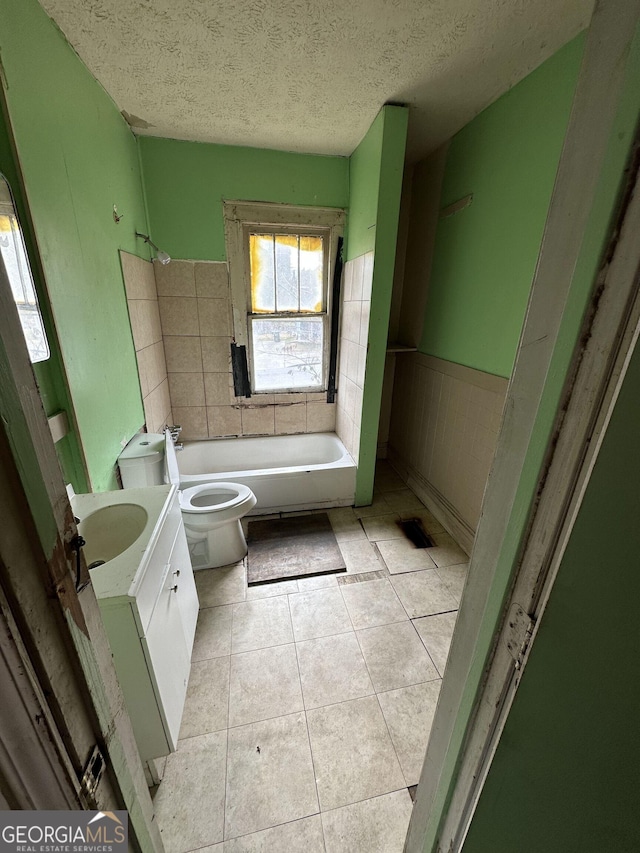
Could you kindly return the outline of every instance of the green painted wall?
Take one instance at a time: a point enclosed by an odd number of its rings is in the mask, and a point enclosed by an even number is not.
[[[365,136],[349,159],[349,221],[347,235],[346,260],[351,260],[374,249],[375,243],[381,173],[381,166],[386,107],[378,115]]]
[[[454,779],[457,760],[487,657],[500,616],[503,602],[527,523],[537,483],[575,345],[578,339],[583,315],[609,234],[625,170],[640,116],[640,30],[637,30],[628,55],[624,57],[624,87],[609,141],[606,156],[568,298],[536,420],[534,426],[502,548],[499,557],[493,586],[487,605],[473,660],[456,720],[441,779],[424,840],[424,852],[432,853],[437,836],[437,829]],[[585,653],[582,666],[591,666],[589,655]],[[558,646],[555,653],[561,658],[562,648]],[[502,785],[508,784],[508,779],[502,777]],[[530,706],[531,718],[536,711]],[[588,624],[589,613],[582,625]],[[495,853],[504,853],[496,847]]]
[[[142,404],[118,253],[119,248],[146,255],[133,233],[147,228],[136,142],[112,101],[89,73],[35,0],[0,0],[0,47],[6,80],[7,105],[59,340],[62,357],[93,490],[115,488],[114,465],[123,439],[129,438],[143,423]],[[116,226],[111,213],[114,202],[126,217]]]
[[[150,227],[154,241],[173,257],[203,260],[226,260],[222,200],[242,200],[346,208],[349,200],[348,158],[298,154],[269,150],[189,142],[141,136],[138,141],[142,166]]]
[[[350,196],[351,200],[347,233],[347,260],[374,249],[374,261],[368,344],[356,489],[356,505],[366,505],[372,502],[379,420],[395,262],[397,236],[408,120],[408,108],[385,105],[350,159]]]
[[[637,803],[640,786],[640,740],[637,736],[640,683],[637,677],[638,625],[640,528],[637,522],[640,446],[637,433],[640,420],[640,350],[636,349],[562,563],[518,692],[464,846],[464,853],[505,853],[522,849],[552,853],[636,853],[640,848],[640,826],[637,819]]]
[[[441,209],[473,192],[471,206],[439,221],[420,351],[493,374],[507,377],[511,374],[571,104],[584,41],[581,34],[474,119],[454,137],[448,150],[441,200]]]
[[[51,353],[50,359],[32,365],[47,417],[61,410],[71,413],[71,406],[55,329],[53,323],[37,255],[30,218],[24,200],[22,185],[3,109],[0,109],[0,171],[10,184],[24,237]],[[65,482],[72,483],[76,492],[86,491],[87,483],[82,454],[76,433],[72,430],[55,445]],[[0,93],[1,106],[5,107]]]

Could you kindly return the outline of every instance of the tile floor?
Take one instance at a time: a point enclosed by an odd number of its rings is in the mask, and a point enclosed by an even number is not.
[[[401,853],[412,807],[408,788],[418,783],[466,573],[467,557],[386,462],[378,465],[373,506],[328,511],[347,566],[347,574],[313,577],[246,589],[245,563],[197,573],[196,580],[201,604],[191,673],[178,750],[167,759],[163,780],[155,796],[157,818],[168,853],[258,853]],[[421,551],[404,539],[396,520],[420,516],[436,547]]]

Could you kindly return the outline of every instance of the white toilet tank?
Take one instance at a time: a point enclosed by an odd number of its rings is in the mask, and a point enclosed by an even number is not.
[[[148,434],[136,434],[128,443],[118,459],[118,464],[124,489],[164,484],[164,435],[154,434]]]

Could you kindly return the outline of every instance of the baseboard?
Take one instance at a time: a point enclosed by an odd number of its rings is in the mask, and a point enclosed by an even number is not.
[[[388,446],[387,460],[428,509],[467,554],[471,553],[475,536],[475,530],[465,521],[461,517],[454,506],[430,483],[417,471],[403,460],[393,447]]]

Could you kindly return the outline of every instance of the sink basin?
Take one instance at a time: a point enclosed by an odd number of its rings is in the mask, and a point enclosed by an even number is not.
[[[134,544],[145,528],[148,517],[146,509],[138,504],[128,503],[118,503],[105,506],[96,510],[81,520],[78,529],[80,534],[86,541],[84,548],[85,559],[89,567],[96,561],[108,562],[121,554]]]

